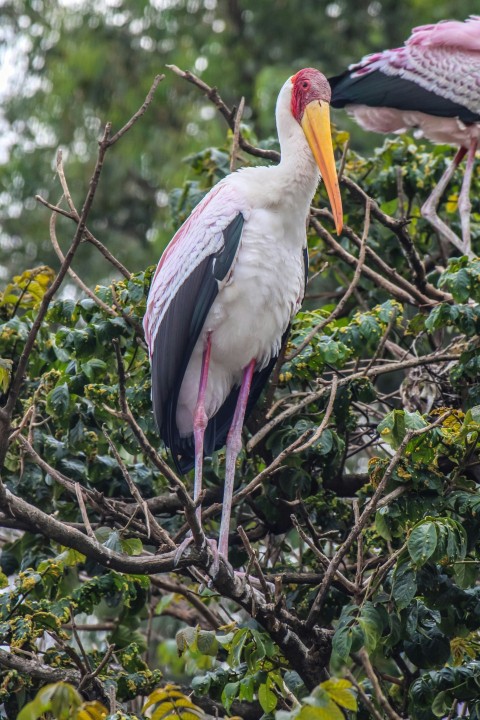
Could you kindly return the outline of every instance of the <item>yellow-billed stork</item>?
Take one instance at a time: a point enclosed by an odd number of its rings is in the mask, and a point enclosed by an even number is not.
[[[346,72],[329,80],[332,88],[332,107],[345,107],[363,128],[382,133],[401,133],[411,129],[437,143],[446,143],[459,146],[456,156],[423,206],[422,214],[440,234],[451,242],[463,253],[471,256],[470,237],[470,189],[473,167],[480,134],[480,16],[472,16],[464,22],[451,20],[414,28],[411,35],[402,47],[373,54],[350,66]],[[466,153],[467,157],[464,177],[458,203],[462,232],[462,240],[438,217],[437,210],[440,199],[455,170]]]
[[[342,230],[342,208],[332,144],[329,115],[330,89],[327,79],[318,71],[307,67],[288,79],[281,89],[276,106],[276,118],[282,160],[275,166],[240,169],[219,182],[201,201],[175,235],[161,257],[150,288],[144,325],[151,360],[153,409],[160,435],[171,452],[177,468],[182,473],[195,466],[194,501],[201,495],[203,458],[226,444],[224,498],[218,552],[226,559],[228,555],[228,538],[236,459],[241,448],[241,433],[245,415],[253,407],[277,359],[290,324],[303,301],[308,265],[306,221],[321,172],[331,205],[337,232]]]

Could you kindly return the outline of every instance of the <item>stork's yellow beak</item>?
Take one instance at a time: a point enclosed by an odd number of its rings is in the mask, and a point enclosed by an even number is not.
[[[337,234],[341,233],[343,225],[343,217],[342,204],[334,157],[331,133],[329,105],[326,101],[315,100],[309,103],[306,107],[301,121],[301,125],[318,166],[327,191],[335,223]]]

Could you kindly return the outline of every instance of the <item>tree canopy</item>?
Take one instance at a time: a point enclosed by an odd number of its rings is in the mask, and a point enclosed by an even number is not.
[[[48,240],[53,259],[19,250],[0,295],[0,715],[8,718],[143,719],[147,717],[186,720],[225,715],[282,720],[480,718],[479,492],[480,370],[479,258],[463,256],[435,234],[418,210],[451,159],[453,150],[403,137],[385,140],[375,151],[359,154],[343,129],[334,134],[345,214],[343,235],[336,237],[324,189],[320,186],[309,217],[309,281],[304,305],[293,324],[286,350],[244,431],[245,447],[238,462],[229,556],[235,573],[223,562],[216,576],[205,539],[218,535],[225,457],[222,449],[204,464],[203,532],[198,526],[191,497],[192,473],[180,479],[159,439],[151,412],[149,363],[141,323],[154,267],[123,251],[118,239],[131,223],[141,235],[130,212],[137,210],[161,246],[160,221],[148,190],[141,201],[132,188],[149,174],[152,189],[162,188],[168,168],[175,166],[170,204],[171,224],[177,226],[212,185],[235,167],[279,160],[271,124],[251,88],[260,66],[276,60],[257,38],[267,13],[263,4],[164,3],[118,3],[79,4],[78,16],[53,3],[26,3],[25,18],[36,12],[41,31],[30,33],[40,52],[57,53],[55,88],[61,81],[61,49],[69,38],[71,56],[78,54],[78,73],[63,77],[75,104],[59,106],[52,91],[50,109],[36,105],[45,120],[64,128],[64,152],[55,159],[55,175],[39,147],[33,150],[30,195],[41,195],[36,209],[26,207],[35,236],[23,214],[4,231]],[[132,33],[133,17],[113,23],[116,13],[138,12],[167,38],[174,35],[184,14],[194,37],[227,32],[239,7],[259,46],[257,64],[235,76],[227,63],[216,92],[208,83],[211,63],[200,76],[185,71],[180,56],[168,59],[178,67],[153,83],[155,61],[133,71],[128,61],[115,75],[106,69],[93,106],[79,74],[92,61],[91,78],[103,67],[107,45],[91,32]],[[182,146],[171,114],[173,96],[192,123],[204,107],[204,129]],[[450,227],[460,233],[457,204],[462,172],[458,169],[440,213]],[[478,252],[480,209],[478,169],[472,184],[472,246]],[[293,4],[286,2],[284,18],[291,18],[291,55],[285,50],[285,64],[300,62]],[[10,155],[4,177],[24,164],[28,146],[25,136]],[[357,56],[375,44],[371,37],[357,35],[351,49]],[[368,16],[396,32],[384,4]],[[195,540],[178,559],[176,550],[190,530]],[[180,172],[174,154],[187,146],[190,156]],[[243,94],[250,109],[239,126],[237,109]],[[264,83],[273,93],[279,62]],[[32,108],[49,85],[31,90]],[[84,144],[81,159],[72,146],[77,136]],[[87,119],[107,115],[113,127]],[[281,21],[270,14],[272,38]],[[211,13],[209,30],[202,26],[204,13]],[[12,12],[10,24],[27,24]],[[316,8],[305,2],[305,17]]]

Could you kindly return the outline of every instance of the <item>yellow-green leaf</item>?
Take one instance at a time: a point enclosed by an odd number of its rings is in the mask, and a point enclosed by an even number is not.
[[[90,702],[84,703],[77,713],[75,720],[103,720],[107,717],[108,713],[107,709],[104,705],[97,701]]]
[[[348,680],[333,678],[321,683],[321,687],[328,693],[329,697],[339,705],[349,710],[357,711],[357,701],[353,691],[353,686]]]
[[[305,705],[297,716],[297,720],[345,720],[343,712],[340,709],[333,701],[329,701],[324,707]]]
[[[0,389],[5,393],[9,385],[12,366],[12,360],[0,358]]]

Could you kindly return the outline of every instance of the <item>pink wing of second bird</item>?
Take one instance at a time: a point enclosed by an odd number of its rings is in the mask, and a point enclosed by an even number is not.
[[[464,22],[447,21],[415,28],[403,46],[367,56],[340,75],[329,79],[332,89],[332,107],[345,107],[365,129],[380,132],[403,132],[411,127],[417,129],[432,141],[469,146],[472,132],[478,136],[477,125],[480,121],[480,16],[473,16]]]
[[[417,136],[424,136],[433,142],[450,144],[459,148],[452,163],[448,166],[428,199],[423,203],[421,211],[440,236],[452,243],[463,254],[472,257],[470,222],[471,210],[470,188],[476,152],[480,135],[480,16],[472,16],[464,22],[447,21],[415,28],[403,46],[368,56],[352,66],[344,73],[329,80],[332,90],[332,106],[346,109],[364,129],[384,133],[401,133],[413,129]],[[461,238],[438,216],[437,209],[441,198],[457,167],[465,155],[467,155],[464,177],[458,203],[462,232]]]

